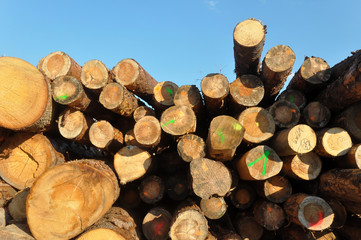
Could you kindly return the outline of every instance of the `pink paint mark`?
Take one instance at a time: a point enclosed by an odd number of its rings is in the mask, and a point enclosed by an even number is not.
[[[316,222],[309,223],[309,227],[315,227],[321,225],[323,222],[323,215],[321,211],[319,211],[318,214],[319,220]]]
[[[159,223],[158,223],[155,229],[155,234],[156,236],[160,234],[160,232],[164,224],[165,223],[161,222]]]

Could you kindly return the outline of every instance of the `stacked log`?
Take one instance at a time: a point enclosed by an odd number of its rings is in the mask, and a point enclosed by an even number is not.
[[[332,67],[320,57],[306,57],[285,91],[280,92],[295,63],[295,54],[289,46],[280,45],[270,48],[261,62],[262,51],[265,42],[266,26],[256,19],[249,19],[238,24],[233,32],[236,79],[229,79],[219,72],[205,75],[200,85],[178,85],[169,81],[156,81],[135,59],[122,59],[111,70],[99,60],[89,60],[82,66],[64,52],[54,52],[40,60],[37,68],[23,60],[11,57],[0,57],[0,237],[6,239],[15,239],[17,235],[23,239],[118,239],[179,240],[230,239],[356,239],[360,236],[361,178],[361,113],[360,74],[361,50]]]

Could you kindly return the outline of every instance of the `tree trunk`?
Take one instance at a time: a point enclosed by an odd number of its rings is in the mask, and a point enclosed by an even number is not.
[[[283,158],[283,164],[282,173],[286,175],[287,177],[292,178],[298,180],[312,180],[316,179],[319,175],[321,171],[322,167],[322,162],[319,156],[313,152],[309,152],[309,153],[302,154],[298,154],[293,156],[290,156]]]
[[[304,93],[297,90],[291,89],[286,89],[278,96],[277,100],[286,100],[292,103],[296,104],[296,105],[301,111],[306,105],[307,100],[304,94]]]
[[[278,205],[274,203],[266,201],[260,201],[255,204],[253,210],[254,218],[258,224],[259,224],[269,231],[272,231],[277,230],[281,228],[285,221],[285,214],[282,208]]]
[[[233,206],[237,208],[237,209],[244,210],[248,208],[252,205],[256,198],[256,193],[253,187],[247,182],[240,182],[235,190],[232,191],[229,197],[231,202]]]
[[[158,82],[157,84],[154,88],[153,92],[154,100],[153,105],[158,111],[162,111],[169,107],[174,105],[174,97],[177,90],[178,90],[178,86],[174,83],[169,81]]]
[[[190,162],[196,159],[205,157],[206,153],[206,145],[203,139],[200,137],[196,135],[192,134],[188,134],[183,136],[179,139],[177,146],[177,150],[180,157],[186,162]]]
[[[331,118],[331,113],[329,109],[325,106],[319,102],[311,102],[304,108],[303,113],[303,118],[307,124],[313,128],[321,128],[326,127],[326,126],[329,122]]]
[[[97,60],[90,60],[85,63],[82,68],[80,79],[83,85],[87,88],[92,90],[97,93],[109,83],[111,82],[109,71],[107,68],[101,61]]]
[[[274,120],[275,125],[279,127],[280,128],[289,128],[293,127],[298,124],[300,119],[301,114],[296,104],[289,102],[291,101],[283,100],[279,100],[275,102],[269,107],[269,112],[273,118]]]
[[[264,181],[261,181],[255,182],[256,190],[258,194],[259,195],[269,201],[276,203],[281,203],[285,201],[291,196],[292,192],[292,186],[290,182],[285,178],[277,175],[277,176],[272,177]]]
[[[185,199],[190,193],[190,184],[188,178],[188,176],[182,172],[179,172],[175,174],[168,177],[165,182],[166,190],[166,192],[169,198],[176,201],[181,201]]]
[[[205,216],[209,219],[219,219],[225,214],[227,210],[227,206],[225,201],[223,197],[210,197],[212,198],[202,199],[201,198],[200,207]]]
[[[31,231],[35,238],[40,240],[45,239],[69,239],[74,237],[99,220],[111,207],[119,195],[119,188],[117,178],[110,168],[100,161],[92,160],[78,160],[59,165],[50,169],[40,176],[33,186],[27,199],[27,221]]]
[[[139,191],[139,195],[142,201],[148,204],[154,204],[158,202],[163,198],[165,189],[164,181],[159,177],[154,175],[153,175],[146,177],[140,184],[138,188]]]
[[[121,148],[123,144],[123,136],[122,132],[112,126],[109,122],[104,120],[99,121],[92,124],[89,130],[89,139],[92,144],[96,147],[102,149],[107,148],[111,148],[112,147],[117,150]]]
[[[162,130],[167,133],[174,136],[181,136],[186,134],[189,133],[195,132],[196,128],[196,117],[192,109],[186,106],[172,106],[165,110],[162,114],[160,120]]]
[[[328,203],[332,209],[334,213],[334,220],[331,226],[332,230],[333,229],[341,228],[345,223],[347,219],[347,213],[346,209],[343,204],[339,201],[335,199],[326,199]]]
[[[67,139],[73,140],[74,141],[87,142],[89,139],[88,131],[93,121],[91,118],[85,116],[81,111],[70,108],[68,108],[65,110],[59,115],[58,120],[58,129],[61,136]]]
[[[147,148],[154,148],[160,143],[161,139],[162,130],[159,122],[158,119],[152,116],[145,116],[136,122],[134,126],[134,134],[136,141],[144,147]]]
[[[357,103],[347,108],[334,119],[333,125],[336,126],[340,127],[346,130],[355,141],[356,142],[360,142],[361,140],[361,103]]]
[[[340,158],[335,158],[334,161],[337,166],[342,168],[361,169],[361,143],[359,144],[353,145],[350,150],[347,154]]]
[[[172,220],[172,216],[169,212],[169,211],[164,208],[160,207],[155,207],[157,208],[152,208],[146,215],[143,220],[142,226],[143,232],[145,236],[148,240],[164,240],[168,239],[168,234],[170,229],[170,225]]]
[[[133,117],[135,121],[136,122],[140,120],[142,118],[146,116],[151,116],[155,117],[156,116],[155,112],[152,108],[145,106],[140,106],[136,108],[133,113]]]
[[[348,153],[352,146],[352,142],[351,138],[348,133],[348,132],[341,128],[336,127],[334,128],[329,128],[323,129],[318,132],[317,133],[317,145],[315,149],[315,152],[321,156],[328,157],[344,156]]]

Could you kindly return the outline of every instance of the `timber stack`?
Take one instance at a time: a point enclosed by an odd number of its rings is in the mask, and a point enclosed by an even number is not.
[[[320,57],[308,56],[291,79],[285,90],[281,92],[294,67],[295,54],[289,46],[283,45],[272,46],[261,60],[266,37],[266,27],[260,20],[248,19],[236,25],[233,34],[236,79],[229,79],[221,73],[208,73],[202,80],[200,87],[193,85],[179,86],[171,81],[158,81],[135,60],[127,58],[120,61],[111,69],[98,60],[89,60],[82,66],[64,52],[54,52],[39,60],[37,67],[15,57],[0,57],[0,239],[18,239],[61,240],[65,239],[94,240],[110,239],[129,240],[137,239],[162,240],[247,239],[251,240],[290,239],[361,239],[361,50],[353,52],[351,56],[331,67]]]

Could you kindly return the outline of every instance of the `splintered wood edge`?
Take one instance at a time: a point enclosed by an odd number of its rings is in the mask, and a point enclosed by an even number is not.
[[[99,89],[105,86],[109,80],[109,77],[108,70],[104,64],[101,61],[97,60],[91,60],[86,62],[83,66],[81,71],[81,75],[80,79],[83,85],[86,87],[90,89]]]
[[[163,105],[168,106],[174,105],[174,98],[175,94],[179,87],[178,86],[178,85],[172,82],[168,81],[163,81],[163,82],[156,83],[158,84],[154,87],[153,91],[154,97],[156,101]]]
[[[326,131],[322,138],[322,144],[326,151],[326,152],[332,156],[341,156],[346,155],[351,148],[352,146],[352,141],[350,136],[347,131],[341,128],[335,127],[336,128],[331,128]]]
[[[290,130],[288,134],[288,143],[291,149],[295,152],[299,154],[307,153],[310,152],[316,147],[317,141],[316,133],[314,131],[310,126],[304,124],[300,124],[295,126],[291,129]]]
[[[71,64],[71,60],[69,56],[65,53],[60,51],[56,51],[46,56],[43,61],[41,65],[42,65],[41,68],[49,79],[54,79],[57,77],[67,74],[70,68]],[[62,62],[60,63],[61,67],[59,70],[58,61]],[[51,68],[54,67],[56,68],[54,70],[48,69]]]
[[[264,59],[264,61],[267,66],[271,71],[276,72],[283,72],[293,67],[295,60],[295,54],[291,48],[287,46],[283,45],[277,45],[269,50],[266,55]]]
[[[215,74],[209,74],[201,80],[201,90],[205,96],[210,98],[217,99],[222,99],[226,97],[228,95],[229,91],[229,82],[227,78],[223,75],[218,73],[213,73]]]
[[[249,19],[248,19],[237,24],[235,28],[233,33],[233,37],[236,42],[242,46],[247,47],[252,47],[256,46],[262,42],[265,37],[265,32],[266,34],[265,28],[261,22],[257,20]]]
[[[116,81],[120,84],[125,86],[133,84],[138,78],[140,73],[140,67],[138,63],[135,60],[131,59],[124,59],[117,63],[117,65],[113,68],[112,72]]]
[[[110,229],[104,228],[97,228],[84,233],[77,238],[75,239],[78,240],[110,240],[108,239],[115,240],[128,240],[116,232]]]

